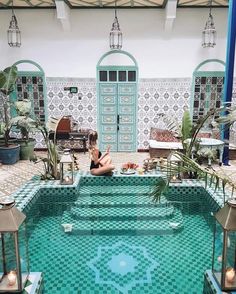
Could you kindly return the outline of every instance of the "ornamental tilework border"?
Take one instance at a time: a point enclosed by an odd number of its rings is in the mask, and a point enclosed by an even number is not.
[[[149,132],[151,127],[166,128],[164,117],[159,116],[158,114],[164,114],[180,123],[184,110],[189,108],[190,104],[192,78],[159,78],[157,79],[140,79],[138,91],[138,149],[148,149]],[[71,115],[79,123],[79,127],[93,129],[97,129],[97,107],[96,82],[96,78],[72,78],[46,77],[47,91],[46,108],[47,106],[48,117],[60,117],[66,115]],[[41,148],[45,147],[40,133],[35,133],[36,143],[36,148]],[[78,87],[78,94],[70,94],[69,91],[65,91],[63,87],[69,87],[71,86]],[[233,126],[231,133],[231,141],[236,143],[236,126]],[[236,79],[233,88],[233,101],[235,104],[236,98]]]

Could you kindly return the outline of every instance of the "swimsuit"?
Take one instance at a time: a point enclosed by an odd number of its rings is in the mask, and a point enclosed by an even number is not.
[[[90,166],[90,170],[94,168],[99,168],[99,163],[95,164],[95,163],[92,159]],[[101,156],[103,154],[99,151],[98,160]]]
[[[100,167],[99,163],[97,164],[96,165],[92,159],[90,166],[90,170],[95,168],[99,168]],[[113,175],[113,172],[112,171],[102,174],[104,176],[109,176]],[[103,154],[99,151],[98,160],[102,155]]]

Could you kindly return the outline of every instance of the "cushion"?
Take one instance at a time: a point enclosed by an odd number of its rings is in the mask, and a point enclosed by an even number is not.
[[[149,146],[150,148],[159,149],[183,149],[182,144],[181,142],[164,142],[153,140],[149,140],[148,143],[149,141]]]
[[[150,139],[153,140],[164,142],[179,142],[179,140],[174,136],[172,132],[168,130],[160,129],[152,127],[151,126],[150,135]]]
[[[211,133],[209,132],[200,132],[199,134],[198,132],[197,138],[211,138]]]

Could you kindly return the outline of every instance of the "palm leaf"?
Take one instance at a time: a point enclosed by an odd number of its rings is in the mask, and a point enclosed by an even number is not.
[[[189,111],[185,111],[183,116],[182,123],[181,131],[182,135],[182,141],[184,141],[189,138],[191,137],[192,125],[191,116],[190,118],[190,113]]]
[[[162,195],[166,192],[169,186],[169,182],[163,178],[159,178],[157,182],[156,182],[150,195],[150,196],[154,198],[152,199],[156,202],[160,202],[160,199]]]

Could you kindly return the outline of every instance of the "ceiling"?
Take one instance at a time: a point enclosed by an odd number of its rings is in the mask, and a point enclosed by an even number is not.
[[[112,0],[64,0],[70,8],[80,8],[78,9],[85,8],[115,8],[115,1],[118,8],[165,8],[168,0],[116,0],[118,1]],[[0,0],[0,9],[10,9],[12,6],[12,2],[14,8],[37,8],[35,9],[44,8],[56,8],[55,1],[53,0]],[[177,8],[183,8],[187,7],[190,8],[209,7],[210,0],[177,0]],[[230,1],[224,0],[212,0],[212,7],[216,7],[220,8],[224,7],[228,7],[228,2]],[[64,1],[62,0],[56,0],[59,1]]]

